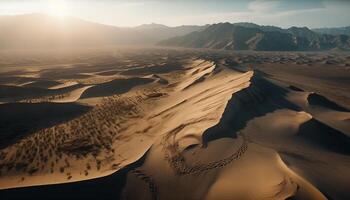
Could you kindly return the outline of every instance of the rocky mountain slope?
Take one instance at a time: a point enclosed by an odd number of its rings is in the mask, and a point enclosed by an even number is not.
[[[318,33],[324,34],[337,35],[341,35],[339,34],[346,35],[350,36],[350,26],[348,26],[346,27],[329,28],[321,28],[311,29],[314,31]]]
[[[292,27],[287,29],[271,26],[261,26],[250,23],[238,23],[234,24],[228,23],[220,23],[218,24],[214,24],[206,28],[205,30],[191,33],[186,35],[172,38],[160,42],[159,45],[168,46],[176,46],[196,48],[206,48],[232,50],[249,50],[272,51],[312,51],[337,49],[346,50],[350,49],[350,38],[346,35],[335,35],[319,34],[305,27]]]

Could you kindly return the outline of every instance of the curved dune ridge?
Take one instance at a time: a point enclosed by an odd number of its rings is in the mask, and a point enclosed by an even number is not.
[[[81,98],[86,98],[99,97],[110,96],[118,94],[122,94],[127,92],[134,87],[139,85],[143,85],[147,83],[153,82],[153,79],[146,78],[142,78],[134,77],[136,78],[122,79],[116,79],[109,82],[104,83],[93,86],[89,88],[82,93]]]
[[[321,95],[314,93],[310,93],[307,98],[310,105],[319,106],[323,107],[337,111],[345,112],[349,112],[349,110],[348,109],[341,106],[340,106],[334,102],[333,102],[329,100],[325,97]]]
[[[198,116],[193,120],[193,116],[182,117],[181,124],[176,125],[174,129],[165,132],[164,136],[154,144],[149,152],[143,165],[129,173],[126,187],[124,191],[127,199],[139,199],[145,190],[149,187],[149,197],[153,199],[270,199],[285,199],[291,197],[298,199],[326,199],[317,189],[305,180],[287,168],[276,152],[252,143],[243,135],[237,137],[235,129],[239,130],[245,126],[243,124],[240,128],[238,123],[231,122],[246,111],[245,106],[249,106],[267,101],[271,108],[264,109],[260,112],[272,112],[276,108],[272,108],[272,100],[278,96],[282,97],[284,91],[271,83],[250,71],[236,76],[231,75],[226,80],[219,74],[208,83],[207,87],[199,85],[190,92],[194,95],[188,97],[184,100],[158,113],[156,117],[162,118],[165,123],[171,122],[176,123],[177,114],[176,110],[185,110],[191,107]],[[270,95],[262,96],[260,89],[274,89]],[[220,95],[220,99],[213,107],[209,102],[215,101]],[[282,100],[277,100],[285,107],[291,106]],[[247,118],[241,120],[246,122],[251,117],[256,117],[248,114]],[[154,191],[157,184],[163,191]],[[265,100],[266,96],[273,96],[273,99]],[[192,190],[194,182],[197,190]],[[197,145],[188,149],[187,146]],[[234,123],[237,127],[229,126]],[[216,110],[217,117],[213,116]],[[206,145],[204,149],[199,146]],[[225,75],[230,72],[225,71]],[[158,159],[163,156],[163,160]],[[130,192],[135,190],[140,192]],[[212,112],[207,113],[208,109]],[[251,194],[252,189],[255,193]],[[228,138],[224,140],[223,136]]]
[[[37,81],[34,81],[27,83],[21,86],[30,87],[47,88],[56,87],[54,86],[60,85],[60,83],[56,81],[48,80],[41,80]]]
[[[69,102],[61,99],[67,98],[72,93],[76,94],[84,88],[83,91],[89,87],[81,84],[76,84],[70,86],[54,89],[50,89],[41,87],[21,86],[16,86],[0,85],[0,101],[4,103],[11,102],[20,102],[18,101],[27,102],[45,102],[49,101],[53,102],[59,99],[64,102]]]
[[[64,105],[84,106],[86,102],[94,102],[93,108],[72,118],[68,121],[48,126],[15,141],[15,145],[10,145],[0,149],[1,180],[0,185],[1,189],[27,186],[56,184],[51,186],[39,186],[44,189],[65,190],[87,184],[102,191],[102,183],[118,182],[118,193],[112,198],[129,199],[279,199],[348,199],[347,187],[350,179],[350,173],[339,174],[337,171],[347,172],[349,168],[349,126],[346,121],[350,118],[350,114],[348,110],[320,94],[316,94],[292,85],[258,70],[251,70],[229,59],[186,57],[161,65],[140,66],[125,70],[117,70],[110,74],[114,79],[90,85],[78,84],[62,88],[76,87],[69,91],[69,95],[57,101]],[[24,194],[32,187],[5,190],[4,195]],[[115,188],[106,187],[103,193],[113,194]],[[93,197],[96,190],[92,189],[82,196]],[[57,87],[46,90],[59,90]],[[57,195],[64,198],[64,194]]]

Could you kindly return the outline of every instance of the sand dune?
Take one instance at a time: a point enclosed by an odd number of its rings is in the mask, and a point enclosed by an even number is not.
[[[145,76],[145,78],[150,78],[156,80],[157,83],[161,84],[165,84],[166,85],[170,83],[164,78],[159,75],[155,74],[150,74],[152,75]]]
[[[45,88],[51,88],[60,84],[59,82],[50,80],[41,80],[37,81],[33,81],[26,84],[20,86],[28,87]]]
[[[0,145],[2,148],[5,144],[7,146],[12,143],[17,139],[22,138],[28,134],[44,128],[50,127],[56,124],[59,124],[74,118],[88,111],[89,107],[77,104],[67,103],[68,104],[45,103],[29,104],[31,103],[9,103],[0,105],[0,113],[6,113],[6,115],[1,115],[0,119],[1,135],[1,141]]]
[[[0,85],[0,101],[4,102],[8,102],[27,101],[38,102],[47,100],[60,98],[64,96],[68,93],[72,92],[78,89],[80,89],[84,87],[84,85],[78,84],[70,86],[68,86],[63,88],[55,89],[49,89],[37,87],[17,86],[12,86]]]
[[[26,77],[16,76],[1,76],[0,83],[0,84],[5,85],[20,85],[30,83],[36,80],[35,78]]]
[[[310,120],[300,125],[298,134],[302,137],[306,138],[312,143],[314,143],[321,146],[322,147],[341,153],[349,154],[350,152],[350,139],[343,133],[324,124],[319,121],[314,119],[310,119]]]
[[[1,85],[0,87],[0,91],[1,95],[0,96],[2,101],[14,101],[29,97],[42,96],[46,95],[47,94],[47,90],[42,88],[26,88],[18,86],[13,86]]]
[[[82,94],[87,90],[94,86],[86,86],[82,87],[72,91],[60,98],[54,99],[49,102],[61,103],[74,102],[78,101],[81,97]]]
[[[169,61],[171,62],[168,62],[163,65],[154,65],[146,67],[143,67],[132,69],[127,70],[122,72],[121,74],[126,75],[147,75],[157,73],[161,74],[166,73],[170,73],[168,72],[179,70],[181,69],[181,65],[179,65],[179,63],[173,61]]]
[[[266,198],[275,199],[285,199],[292,196],[298,199],[326,199],[323,195],[312,185],[288,169],[283,163],[276,152],[251,143],[243,136],[237,136],[236,132],[245,126],[234,123],[237,127],[229,125],[246,111],[244,104],[251,106],[254,102],[271,101],[258,96],[257,90],[263,88],[267,91],[272,88],[274,93],[265,95],[274,97],[283,95],[283,90],[279,90],[266,80],[250,71],[243,74],[228,71],[223,67],[223,73],[219,73],[208,79],[211,84],[197,84],[185,91],[183,95],[176,94],[177,99],[186,98],[155,115],[152,120],[158,117],[163,119],[164,124],[173,124],[173,129],[165,130],[163,136],[151,148],[143,165],[129,173],[125,191],[126,199],[139,199],[148,190],[150,199],[236,199],[262,199]],[[180,113],[176,110],[185,110],[191,107],[196,116],[182,116],[181,121],[177,120]],[[154,192],[156,183],[163,190]],[[235,139],[218,139],[226,136]],[[280,100],[285,107],[290,105]],[[243,118],[242,123],[249,120],[249,118]],[[238,183],[227,180],[240,180]],[[256,191],[252,197],[251,190]],[[196,189],[192,190],[194,184],[196,184]],[[163,156],[163,160],[158,159]],[[262,163],[258,163],[260,158]],[[249,181],[254,178],[254,182]],[[135,190],[140,192],[130,192]],[[201,146],[205,146],[204,150]]]
[[[61,84],[54,86],[53,86],[48,89],[59,89],[75,85],[80,84],[78,82],[74,81],[68,81],[66,82],[65,82]]]
[[[350,112],[349,110],[329,100],[323,96],[315,93],[310,93],[307,98],[309,105],[318,106],[324,107],[330,109],[337,111],[344,112]]]
[[[22,197],[45,197],[45,193],[54,198],[61,199],[80,193],[80,197],[100,199],[274,199],[350,199],[347,185],[350,185],[349,130],[350,113],[347,106],[338,102],[347,102],[346,82],[326,79],[320,68],[312,77],[308,66],[302,66],[293,74],[276,63],[308,62],[312,59],[327,59],[318,54],[314,56],[289,53],[264,54],[211,52],[173,51],[155,50],[150,53],[139,53],[119,60],[123,67],[113,69],[110,65],[89,66],[87,71],[81,72],[84,76],[68,76],[71,80],[65,79],[58,82],[79,83],[57,85],[40,91],[65,91],[66,96],[51,101],[61,103],[46,103],[57,107],[56,112],[67,112],[63,106],[69,105],[85,112],[76,112],[64,123],[57,118],[53,119],[57,123],[48,125],[0,149],[0,189],[13,188],[9,190],[0,190],[0,195]],[[326,87],[329,82],[339,87],[337,95],[329,95],[324,88],[319,88],[310,83],[319,79],[321,87]],[[27,103],[23,105],[39,111],[45,114],[44,109],[39,107],[44,104]],[[16,86],[25,100],[28,89],[34,88]],[[46,69],[45,76],[54,73],[58,69]],[[88,103],[94,108],[86,110],[84,103]],[[78,68],[71,68],[72,75],[77,73]],[[66,77],[66,71],[56,77]],[[339,69],[338,73],[345,77],[343,71]],[[17,188],[31,185],[38,187]],[[271,63],[277,66],[275,72]],[[8,108],[12,104],[2,104]],[[76,188],[84,188],[83,192]]]
[[[130,78],[128,79],[116,79],[112,81],[94,86],[91,87],[87,89],[82,93],[81,98],[101,97],[106,96],[110,96],[118,94],[122,94],[129,91],[131,89],[136,86],[141,85],[152,82],[153,80],[154,79],[142,78]]]

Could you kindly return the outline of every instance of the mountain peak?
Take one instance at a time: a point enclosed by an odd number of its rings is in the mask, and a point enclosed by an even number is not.
[[[309,28],[304,26],[305,27],[301,27],[293,26],[288,29],[290,30],[300,30],[307,31],[311,31]]]
[[[151,24],[143,24],[136,27],[136,28],[143,29],[154,29],[165,28],[169,28],[168,26],[161,24],[153,23],[149,23]]]
[[[251,23],[237,23],[233,24],[225,22],[227,23],[220,23],[212,25],[202,31],[175,38],[168,39],[159,43],[161,45],[197,48],[207,48],[231,50],[252,50],[275,51],[297,51],[328,50],[333,48],[340,47],[343,49],[350,49],[350,37],[348,36],[341,37],[329,36],[324,36],[316,33],[306,27],[292,27],[287,29],[283,29],[279,27],[271,26],[262,26]]]
[[[234,23],[233,25],[246,27],[249,28],[255,28],[260,27],[260,26],[254,23],[248,22],[236,22],[238,23]]]

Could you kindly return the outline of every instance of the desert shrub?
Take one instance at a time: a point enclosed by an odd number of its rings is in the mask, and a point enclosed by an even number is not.
[[[97,170],[100,170],[101,166],[101,161],[100,160],[96,160],[96,164]]]
[[[66,167],[70,167],[70,164],[67,158],[65,158],[65,161]]]
[[[21,162],[19,163],[17,163],[15,167],[16,171],[22,171],[27,168],[28,164],[29,163],[25,163]]]
[[[86,165],[87,170],[90,170],[91,168],[91,166],[88,162]]]
[[[28,173],[31,175],[38,171],[38,168],[34,167],[30,168],[32,169],[29,169]]]

